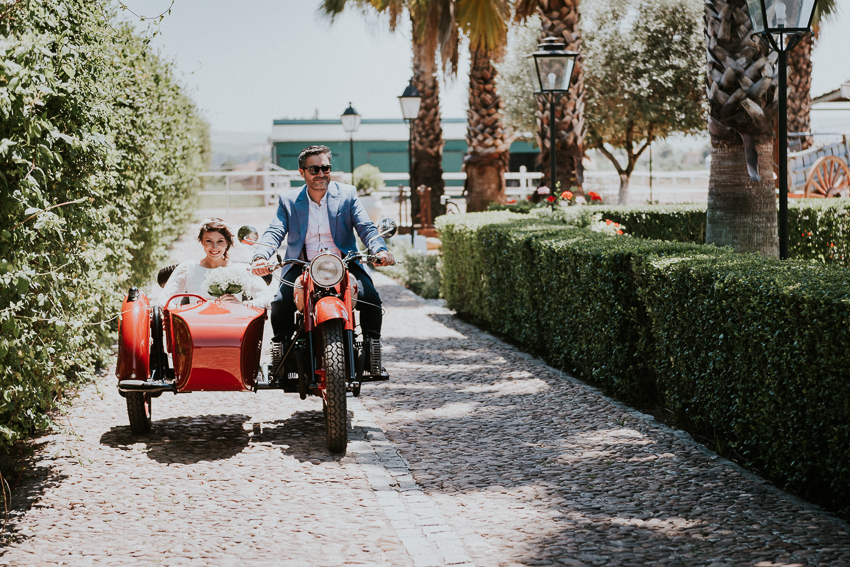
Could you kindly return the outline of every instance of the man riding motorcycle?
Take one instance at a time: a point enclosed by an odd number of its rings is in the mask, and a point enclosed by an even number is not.
[[[298,157],[299,172],[305,180],[305,185],[280,196],[276,216],[262,236],[252,262],[253,273],[262,277],[270,273],[269,259],[286,237],[287,243],[285,257],[311,261],[317,254],[329,252],[341,257],[358,249],[354,235],[355,229],[362,242],[370,244],[370,252],[378,257],[379,265],[387,266],[396,263],[382,237],[374,238],[379,232],[368,216],[358,198],[354,186],[330,181],[331,151],[327,146],[309,146]],[[280,287],[271,305],[271,321],[276,341],[288,341],[296,330],[296,307],[293,297],[295,283],[302,273],[302,265],[292,264],[284,267]],[[358,280],[362,291],[356,307],[361,311],[360,323],[364,338],[368,341],[380,341],[382,317],[381,299],[367,270],[353,261],[349,266],[350,273]]]

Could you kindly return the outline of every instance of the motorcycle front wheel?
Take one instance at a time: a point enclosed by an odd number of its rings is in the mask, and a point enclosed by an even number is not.
[[[324,399],[328,450],[335,453],[346,453],[348,437],[346,389],[346,371],[344,342],[344,322],[338,318],[323,323],[320,328],[322,358],[326,381]]]

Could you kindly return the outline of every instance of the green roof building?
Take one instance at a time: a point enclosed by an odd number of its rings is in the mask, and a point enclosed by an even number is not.
[[[282,119],[274,121],[271,139],[273,163],[285,169],[297,170],[297,156],[307,146],[316,144],[327,145],[333,151],[332,164],[334,171],[348,172],[350,168],[350,149],[349,134],[344,131],[339,119]],[[354,156],[354,167],[368,162],[377,167],[384,173],[408,173],[408,148],[409,126],[401,119],[362,119],[359,129],[353,134]],[[467,146],[465,141],[467,120],[462,118],[442,118],[442,125],[444,142],[443,157],[443,170],[447,173],[460,173]],[[519,166],[524,165],[530,170],[535,170],[534,161],[540,151],[524,141],[515,141],[511,147],[511,171],[519,171]],[[462,186],[462,181],[450,180],[446,184]],[[401,183],[405,180],[388,180],[387,184]]]

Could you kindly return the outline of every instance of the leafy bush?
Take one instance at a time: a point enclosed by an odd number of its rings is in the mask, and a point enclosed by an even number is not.
[[[207,133],[190,99],[181,91],[171,69],[130,28],[110,19],[107,0],[32,0],[12,6],[0,24],[0,117],[0,183],[2,187],[0,247],[0,327],[3,331],[0,341],[0,447],[49,424],[48,412],[67,388],[87,378],[94,367],[107,361],[122,297],[129,282],[145,282],[164,256],[165,247],[180,233],[189,216],[189,205],[197,188],[196,172],[205,165]]]
[[[850,509],[850,371],[845,354],[850,351],[850,284],[843,268],[796,261],[781,262],[704,245],[612,236],[559,224],[557,218],[490,212],[442,217],[437,221],[443,240],[443,294],[450,308],[552,362],[625,398],[661,401],[684,423],[717,436],[721,445],[776,481],[825,503]]]
[[[378,268],[379,271],[393,278],[418,295],[426,299],[436,299],[440,297],[441,272],[441,254],[426,254],[416,250],[407,242],[392,242],[390,248],[393,255],[403,263],[388,267]]]
[[[357,189],[357,193],[364,196],[369,195],[374,191],[384,189],[385,183],[381,175],[379,168],[367,163],[356,168],[353,173],[353,183]]]
[[[527,214],[537,207],[537,205],[527,200],[523,199],[516,202],[517,203],[506,204],[502,204],[494,202],[489,204],[487,211],[506,211],[523,214]]]
[[[813,260],[828,264],[834,264],[850,268],[850,199],[817,199],[795,200],[789,204],[789,255],[794,258]]]

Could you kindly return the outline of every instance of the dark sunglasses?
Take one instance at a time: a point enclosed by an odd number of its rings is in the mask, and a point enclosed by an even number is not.
[[[331,165],[323,165],[319,166],[313,165],[314,166],[309,166],[305,168],[310,174],[314,176],[318,174],[320,171],[325,174],[329,173],[331,170]]]

